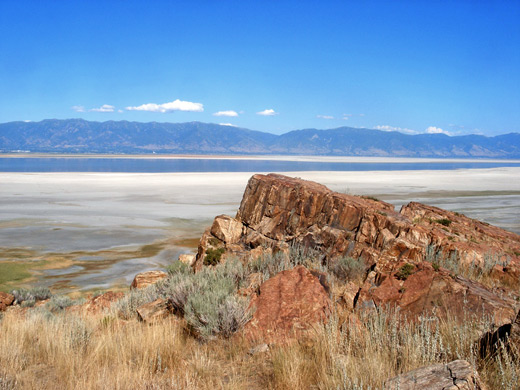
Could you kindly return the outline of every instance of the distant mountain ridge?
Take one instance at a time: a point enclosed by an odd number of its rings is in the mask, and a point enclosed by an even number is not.
[[[491,137],[472,135],[450,137],[443,134],[428,134],[410,135],[397,132],[387,132],[378,130],[343,127],[328,130],[306,129],[292,131],[279,135],[230,126],[199,122],[177,123],[148,123],[121,121],[94,122],[81,119],[70,119],[62,120],[50,119],[37,122],[12,122],[0,124],[0,153],[23,151],[47,153],[108,153],[149,154],[153,153],[188,154],[267,154],[355,156],[465,158],[500,158],[507,159],[520,158],[520,133],[512,133]]]

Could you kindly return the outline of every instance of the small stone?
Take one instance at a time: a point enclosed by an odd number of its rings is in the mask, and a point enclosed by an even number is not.
[[[5,311],[7,307],[13,304],[14,300],[14,296],[10,294],[2,292],[0,292],[0,311]]]
[[[171,312],[167,300],[160,298],[156,300],[140,306],[137,309],[137,313],[140,320],[147,323],[155,322],[163,319],[169,316]]]
[[[269,351],[269,347],[268,344],[264,343],[262,343],[249,350],[249,355],[254,355],[267,352]]]
[[[181,262],[188,265],[188,266],[192,266],[195,261],[196,255],[192,254],[180,254],[178,260]]]
[[[167,277],[167,273],[162,271],[149,271],[141,273],[136,275],[131,285],[131,288],[135,288],[140,289],[147,287],[154,284]]]

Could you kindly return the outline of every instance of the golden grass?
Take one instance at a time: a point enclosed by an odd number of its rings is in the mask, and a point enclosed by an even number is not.
[[[432,363],[463,359],[470,361],[478,370],[490,389],[519,389],[520,368],[518,351],[507,352],[504,348],[495,358],[479,359],[473,341],[478,333],[481,319],[472,318],[462,324],[456,324],[452,319],[442,320],[431,317],[415,323],[406,322],[395,311],[368,312],[339,321],[338,307],[328,324],[317,327],[307,339],[285,345],[272,346],[269,352],[252,356],[247,353],[252,346],[239,336],[226,340],[220,339],[202,344],[187,334],[183,321],[173,316],[157,324],[147,325],[134,320],[124,321],[111,314],[96,316],[79,316],[67,312],[55,315],[40,309],[31,310],[24,315],[15,309],[6,313],[0,323],[0,389],[20,388],[25,389],[295,389],[380,389],[387,378]]]

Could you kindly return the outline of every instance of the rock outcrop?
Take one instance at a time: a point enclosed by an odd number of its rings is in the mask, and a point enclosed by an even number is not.
[[[300,337],[306,331],[318,322],[325,320],[331,308],[331,304],[329,296],[317,277],[303,266],[298,266],[293,269],[281,272],[259,286],[260,293],[254,296],[250,305],[254,311],[252,319],[245,326],[245,334],[249,339],[262,340],[268,343]]]
[[[366,279],[364,284],[359,292],[356,305],[358,309],[370,308],[376,306],[384,307],[390,304],[400,307],[402,313],[412,318],[425,314],[445,315],[449,313],[462,321],[479,319],[487,319],[495,330],[504,325],[512,323],[516,318],[518,311],[518,302],[504,294],[501,296],[487,288],[481,284],[463,277],[451,275],[446,269],[434,269],[430,263],[424,262],[410,267],[406,275],[401,275],[401,270],[391,273],[383,273],[371,272]]]
[[[167,277],[167,273],[162,271],[149,271],[140,273],[135,276],[131,285],[131,288],[141,289],[149,286],[158,282],[163,279]]]
[[[462,276],[464,270],[483,275],[492,280],[488,285],[514,286],[517,291],[520,284],[520,236],[459,214],[414,202],[404,206],[397,213],[392,205],[372,198],[336,193],[317,183],[275,174],[264,175],[258,174],[251,177],[235,218],[223,215],[216,217],[212,225],[202,236],[193,266],[195,270],[235,255],[246,262],[265,253],[288,252],[291,245],[297,244],[319,250],[323,265],[332,264],[339,258],[347,256],[358,260],[365,266],[364,283],[357,287],[351,283],[345,287],[341,298],[347,308],[353,310],[376,306],[397,305],[411,319],[425,312],[452,313],[464,320],[465,313],[490,318],[493,331],[505,325],[513,323],[518,314],[518,303],[513,290],[493,290]],[[269,289],[273,287],[273,297],[282,293],[271,285],[282,282],[286,276],[281,276],[260,286],[260,295],[252,300],[257,306],[257,314],[253,321],[264,334],[276,333],[276,329],[285,328],[281,303],[273,303],[276,298],[269,298]],[[257,287],[253,286],[244,293],[252,294]],[[301,298],[287,295],[286,301]],[[313,300],[304,293],[305,298],[313,305]]]
[[[337,193],[317,183],[275,174],[264,175],[256,174],[249,180],[239,209],[235,218],[219,215],[201,239],[193,267],[200,270],[208,254],[224,257],[233,255],[243,258],[251,255],[252,250],[261,247],[284,250],[291,244],[300,244],[321,250],[328,260],[341,255],[364,259],[368,267],[377,265],[377,270],[387,272],[394,271],[401,261],[421,262],[428,253],[445,258],[456,255],[458,261],[493,270],[496,276],[513,282],[518,281],[520,274],[520,236],[504,230],[449,211],[413,202],[405,206],[397,213],[391,204],[369,198]]]
[[[481,381],[477,372],[467,361],[461,360],[457,360],[446,364],[435,364],[417,369],[393,378],[387,381],[385,385],[385,389],[392,390],[414,390],[418,389],[439,390],[486,390]]]
[[[8,306],[12,305],[14,301],[14,296],[8,293],[0,292],[0,311],[4,311],[6,310]]]

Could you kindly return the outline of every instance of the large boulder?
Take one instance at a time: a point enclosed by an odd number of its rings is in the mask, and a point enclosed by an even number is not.
[[[14,297],[14,296],[8,293],[2,292],[0,292],[0,311],[5,311],[7,307],[13,304],[15,298]]]
[[[326,320],[331,307],[331,302],[328,294],[318,278],[303,266],[298,266],[293,269],[281,272],[260,285],[259,294],[253,297],[250,304],[253,311],[253,317],[246,325],[244,330],[247,337],[256,340],[261,340],[268,343],[283,341],[299,337],[318,322]]]
[[[480,379],[478,374],[474,368],[466,361],[462,360],[458,360],[445,364],[435,364],[417,369],[390,379],[386,383],[384,388],[388,390],[414,390],[418,389],[439,390],[486,390]]]
[[[130,288],[141,289],[147,287],[151,285],[155,284],[168,276],[166,272],[160,271],[149,271],[140,273],[135,276]]]

